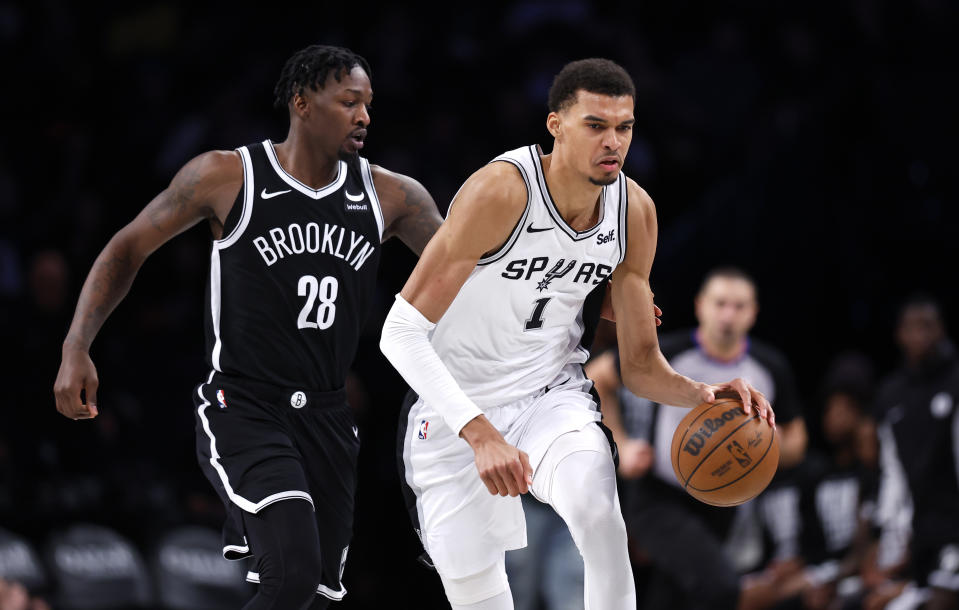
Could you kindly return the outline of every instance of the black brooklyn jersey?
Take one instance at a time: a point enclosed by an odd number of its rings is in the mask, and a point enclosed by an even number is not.
[[[374,291],[384,221],[367,160],[359,157],[339,162],[335,181],[320,189],[311,189],[286,172],[279,163],[270,140],[237,149],[243,161],[244,185],[226,221],[222,238],[213,242],[208,284],[207,329],[208,363],[216,371],[286,387],[317,391],[335,390],[343,386]]]

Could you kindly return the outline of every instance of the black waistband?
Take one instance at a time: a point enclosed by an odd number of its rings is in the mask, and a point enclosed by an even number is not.
[[[258,398],[272,404],[287,405],[296,408],[326,408],[343,406],[347,404],[347,396],[345,387],[328,391],[321,391],[292,387],[285,387],[247,378],[234,376],[221,373],[216,373],[210,383],[214,385],[220,383],[237,386]]]

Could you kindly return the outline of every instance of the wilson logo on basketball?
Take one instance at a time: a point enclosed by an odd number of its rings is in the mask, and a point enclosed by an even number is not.
[[[710,438],[714,433],[728,422],[745,415],[741,407],[737,406],[727,410],[718,417],[705,420],[699,430],[692,434],[684,446],[682,450],[696,457],[705,444],[706,439]]]

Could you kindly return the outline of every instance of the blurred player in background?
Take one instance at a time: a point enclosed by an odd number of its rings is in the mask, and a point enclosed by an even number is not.
[[[799,594],[805,607],[811,610],[854,606],[861,602],[863,592],[859,571],[871,540],[870,530],[875,506],[877,479],[877,444],[870,409],[875,391],[875,381],[871,364],[862,354],[848,353],[837,358],[829,368],[824,384],[824,401],[821,421],[824,446],[808,453],[799,473],[802,521],[801,545],[804,568],[791,583],[779,587],[778,599]]]
[[[626,493],[626,521],[632,538],[654,564],[647,590],[646,607],[734,608],[740,596],[740,583],[733,559],[723,546],[737,510],[713,507],[697,501],[682,490],[673,472],[669,451],[675,429],[687,410],[639,397],[625,385],[621,373],[620,354],[610,350],[592,360],[585,368],[608,408],[604,409],[620,450],[620,475],[631,482]],[[808,438],[791,369],[781,353],[749,336],[759,310],[755,282],[740,269],[725,267],[708,272],[694,304],[699,327],[665,335],[660,342],[662,352],[675,370],[690,377],[714,382],[732,376],[748,379],[775,405],[781,452],[780,466],[793,466],[802,459]],[[774,527],[799,532],[798,501],[791,512],[780,516]]]
[[[64,416],[80,420],[96,417],[98,377],[88,351],[102,324],[127,292],[140,266],[155,249],[192,226],[206,220],[213,234],[206,311],[209,375],[193,396],[197,409],[197,449],[201,467],[227,506],[223,553],[230,560],[253,556],[256,563],[248,578],[261,585],[246,609],[322,608],[346,595],[341,580],[352,533],[358,435],[344,385],[375,285],[381,241],[396,235],[419,254],[442,221],[432,199],[418,182],[373,165],[360,156],[370,123],[371,81],[367,60],[344,48],[315,45],[297,52],[286,62],[274,92],[276,108],[288,110],[290,123],[287,140],[275,144],[269,140],[228,151],[207,152],[186,163],[163,192],[112,238],[98,257],[84,285],[70,330],[63,344],[61,365],[55,386],[57,408]]]
[[[864,571],[864,580],[873,592],[866,599],[865,608],[881,608],[895,598],[901,603],[926,603],[926,609],[959,608],[959,407],[959,362],[954,345],[948,338],[939,303],[927,296],[915,296],[904,304],[899,315],[896,338],[904,357],[903,366],[883,380],[878,393],[875,413],[878,424],[881,472],[877,521],[881,529],[879,543],[871,563]]]

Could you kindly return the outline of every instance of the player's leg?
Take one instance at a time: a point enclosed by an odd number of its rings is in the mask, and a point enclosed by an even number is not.
[[[243,513],[243,519],[246,532],[255,554],[259,578],[259,586],[256,596],[245,606],[244,610],[306,609],[314,598],[322,576],[322,565],[319,539],[313,507],[307,500],[285,500],[273,504],[256,513]]]
[[[331,600],[342,600],[347,592],[342,582],[353,534],[354,502],[357,478],[357,464],[360,442],[351,407],[345,404],[324,407],[317,405],[318,400],[314,400],[312,405],[290,414],[291,427],[294,431],[296,446],[301,455],[315,509],[314,518],[323,555],[322,577],[319,583],[318,596]],[[311,608],[322,607],[323,602],[317,600]]]
[[[450,602],[452,610],[513,610],[514,607],[505,569],[505,553],[496,563],[475,574],[457,578],[444,577],[441,571],[440,574],[447,597]]]
[[[201,468],[220,496],[230,515],[224,527],[224,556],[237,559],[254,555],[257,564],[247,579],[260,584],[257,595],[246,608],[258,610],[262,608],[302,608],[312,600],[322,577],[320,540],[308,484],[299,452],[294,447],[284,421],[286,412],[293,410],[288,400],[278,404],[263,385],[246,380],[241,385],[212,374],[206,383],[198,387],[195,402],[197,406],[197,454]]]
[[[322,595],[316,595],[314,601],[309,605],[307,610],[326,610],[333,603],[332,600]]]
[[[584,595],[584,567],[582,557],[571,536],[567,526],[551,507],[544,505],[558,525],[551,530],[547,548],[540,561],[544,561],[542,591],[546,607],[552,610],[582,610]]]
[[[626,532],[617,494],[615,470],[608,440],[597,424],[590,424],[581,430],[562,434],[550,445],[534,476],[533,493],[550,503],[564,520],[583,557],[585,568],[585,602],[587,610],[636,609],[635,587],[627,549]]]
[[[447,427],[441,416],[427,405],[417,401],[401,425],[403,476],[415,496],[415,508],[421,539],[441,578],[447,598],[454,610],[513,610],[513,604],[505,569],[505,551],[525,547],[526,539],[525,522],[520,498],[491,495],[477,473],[472,449]],[[502,421],[512,417],[504,408],[488,409],[487,416],[498,429],[506,428]]]

